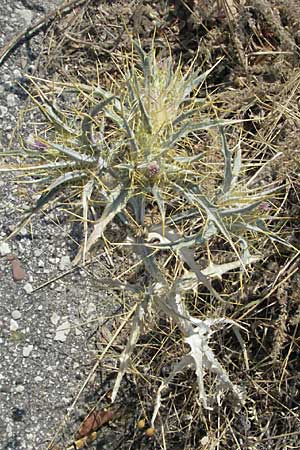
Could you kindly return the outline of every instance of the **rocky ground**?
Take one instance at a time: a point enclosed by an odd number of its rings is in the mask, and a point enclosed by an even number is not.
[[[20,232],[12,241],[4,242],[24,209],[31,203],[27,192],[20,196],[20,188],[11,183],[11,176],[1,176],[0,205],[0,278],[0,357],[1,361],[0,382],[0,447],[4,450],[32,450],[45,449],[68,408],[72,403],[94,361],[93,347],[89,338],[106,315],[113,310],[112,298],[96,290],[83,270],[75,273],[70,269],[71,250],[67,245],[66,237],[70,229],[63,221],[58,227],[55,213],[40,221],[34,222],[31,231]],[[7,152],[18,144],[13,132],[21,110],[26,104],[27,97],[18,85],[25,73],[33,73],[44,33],[41,33],[28,44],[24,45],[0,67],[0,114],[1,152]],[[56,7],[61,1],[31,2],[27,1],[1,0],[0,5],[0,48],[8,43],[13,36]],[[25,134],[30,135],[30,124]],[[38,289],[46,282],[46,287]]]

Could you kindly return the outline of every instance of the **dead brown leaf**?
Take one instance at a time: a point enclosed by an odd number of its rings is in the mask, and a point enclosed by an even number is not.
[[[80,427],[78,432],[76,435],[76,439],[79,439],[86,436],[102,427],[104,425],[111,421],[115,413],[111,410],[95,410],[87,416],[84,420]]]

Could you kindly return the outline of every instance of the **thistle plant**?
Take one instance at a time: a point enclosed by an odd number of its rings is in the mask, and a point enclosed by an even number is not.
[[[260,236],[283,242],[280,238],[267,230],[261,214],[261,205],[273,198],[279,187],[271,185],[263,188],[255,185],[255,176],[243,167],[241,141],[231,151],[229,147],[225,130],[239,121],[220,119],[212,112],[209,99],[199,97],[203,84],[213,68],[203,73],[195,67],[195,60],[186,71],[181,63],[175,64],[171,57],[165,60],[158,58],[154,47],[147,54],[138,43],[133,43],[134,53],[124,58],[124,67],[119,80],[113,80],[110,90],[84,85],[62,85],[63,90],[76,92],[92,105],[89,111],[66,115],[39,88],[38,106],[52,127],[48,134],[52,139],[36,137],[34,149],[24,149],[21,154],[26,163],[15,167],[1,167],[2,171],[20,170],[35,175],[34,183],[41,183],[45,189],[34,207],[19,226],[24,226],[31,216],[66,189],[73,190],[81,201],[84,240],[74,261],[74,266],[81,263],[103,237],[108,226],[114,221],[126,231],[128,244],[143,262],[146,276],[143,284],[134,289],[111,280],[106,283],[107,288],[128,288],[138,294],[138,305],[132,323],[132,331],[121,358],[119,371],[112,396],[114,403],[123,377],[150,310],[166,316],[175,322],[190,350],[174,366],[167,380],[163,382],[158,392],[152,419],[153,426],[161,403],[161,393],[175,374],[188,368],[194,368],[198,380],[199,400],[205,408],[210,408],[202,379],[206,370],[215,374],[221,387],[232,390],[240,401],[241,394],[213,353],[210,343],[213,333],[227,325],[231,326],[241,342],[239,325],[224,317],[195,318],[189,313],[186,298],[190,292],[198,291],[204,287],[217,302],[222,302],[222,296],[212,287],[212,279],[221,277],[232,270],[244,273],[247,267],[259,260],[261,256],[254,248]],[[227,247],[227,262],[220,264],[210,262],[204,270],[197,261],[196,252],[203,251],[217,238]],[[219,138],[219,146],[208,151],[220,153],[223,163],[207,162],[205,148],[199,150],[200,134],[210,130]],[[177,277],[173,278],[170,260],[166,255],[175,255],[181,263],[181,271]],[[89,228],[89,208],[100,203],[102,207],[100,215]],[[149,212],[155,204],[159,213],[155,223],[149,223]],[[29,157],[33,164],[26,164]]]

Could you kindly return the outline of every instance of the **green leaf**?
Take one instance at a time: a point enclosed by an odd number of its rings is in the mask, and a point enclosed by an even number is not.
[[[152,193],[155,200],[158,206],[161,215],[162,225],[164,229],[164,227],[166,214],[165,207],[165,203],[158,185],[154,185],[152,188]]]
[[[73,172],[69,172],[65,173],[52,182],[47,188],[48,193],[49,193],[53,190],[55,190],[60,187],[68,183],[82,179],[87,176],[87,173],[82,171],[71,171]]]
[[[240,257],[237,251],[229,233],[221,218],[221,217],[217,209],[204,195],[200,194],[194,194],[191,190],[182,188],[180,185],[174,184],[175,188],[180,191],[183,195],[192,205],[196,205],[206,212],[207,217],[208,221],[212,221],[223,235],[230,244],[238,257]]]
[[[64,116],[63,115],[52,103],[50,103],[43,93],[43,92],[39,90],[39,95],[43,103],[38,102],[38,101],[33,98],[32,97],[33,100],[37,105],[40,110],[44,115],[48,121],[49,121],[63,130],[73,135],[78,133],[76,131],[63,121]]]
[[[29,171],[29,172],[33,171],[35,172],[40,170],[57,169],[71,168],[80,165],[76,162],[72,161],[73,162],[56,162],[44,164],[42,164],[34,166],[28,166],[1,168],[0,166],[0,172],[16,172],[20,171],[24,172]]]
[[[50,146],[55,149],[60,153],[65,155],[69,157],[73,160],[81,164],[86,165],[90,165],[97,164],[97,159],[85,154],[80,153],[72,149],[68,148],[68,147],[53,143],[49,143],[49,147]]]
[[[261,201],[258,201],[254,203],[243,207],[240,207],[228,209],[220,209],[219,211],[219,215],[222,217],[229,217],[233,215],[243,215],[253,211],[254,210],[261,204]]]
[[[97,148],[97,145],[94,143],[92,133],[92,126],[94,117],[102,111],[108,112],[105,109],[107,105],[111,104],[112,102],[116,100],[116,96],[112,95],[107,98],[106,98],[91,109],[89,115],[85,116],[82,122],[82,136],[86,144],[92,147],[93,148]]]
[[[152,133],[153,125],[152,127],[151,119],[146,109],[140,93],[138,83],[135,74],[133,74],[133,77],[134,85],[132,88],[138,101],[139,106],[143,123],[145,127],[147,133]]]
[[[221,297],[215,290],[212,286],[210,281],[208,277],[203,274],[200,267],[196,262],[193,255],[193,251],[188,248],[187,244],[187,240],[181,242],[182,245],[178,245],[178,241],[179,235],[168,227],[163,228],[165,229],[161,228],[159,233],[164,241],[167,239],[171,245],[167,245],[166,247],[173,250],[176,248],[179,256],[184,262],[188,264],[191,270],[195,273],[198,280],[200,282],[208,289],[211,294],[215,296],[218,300],[222,301]],[[175,240],[177,242],[177,246],[172,246]],[[189,244],[194,243],[194,242],[190,240]],[[148,236],[151,237],[151,234]]]
[[[221,145],[221,150],[223,154],[225,162],[224,173],[223,192],[224,193],[226,193],[231,189],[232,185],[233,176],[232,171],[232,152],[230,151],[224,131],[223,126],[218,129],[220,130],[222,146]]]
[[[241,120],[237,120],[215,119],[206,119],[201,122],[195,123],[190,122],[183,124],[181,128],[173,133],[167,141],[162,144],[162,150],[161,154],[163,154],[175,145],[178,141],[184,137],[186,137],[189,133],[202,130],[206,130],[212,127],[229,125],[242,122]]]
[[[93,230],[86,243],[85,249],[87,254],[92,248],[102,237],[105,230],[107,226],[115,217],[126,205],[131,194],[131,190],[123,185],[119,185],[113,190],[100,218],[96,222]],[[83,250],[82,246],[75,258],[73,264],[75,266],[79,263],[82,256]]]
[[[126,118],[123,115],[123,124],[126,131],[127,135],[128,136],[130,145],[134,153],[139,153],[140,149],[135,137],[134,132],[131,128]]]
[[[184,163],[189,164],[196,161],[200,159],[203,155],[204,154],[200,153],[192,156],[179,157],[181,156],[174,156],[174,160],[180,163]]]

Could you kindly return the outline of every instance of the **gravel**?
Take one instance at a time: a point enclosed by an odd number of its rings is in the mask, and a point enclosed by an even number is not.
[[[115,307],[111,297],[96,288],[84,271],[71,272],[62,278],[63,272],[69,270],[73,254],[67,237],[71,230],[71,224],[62,220],[59,228],[55,225],[56,213],[49,220],[43,216],[34,219],[31,225],[8,242],[4,241],[30,203],[30,197],[13,182],[9,176],[0,176],[0,279],[0,353],[1,361],[0,384],[0,434],[1,450],[40,450],[45,449],[81,387],[85,377],[92,366],[96,348],[88,337],[99,325],[107,314],[113,312]],[[26,97],[18,86],[18,81],[23,74],[35,65],[35,57],[39,51],[42,34],[38,34],[28,45],[24,45],[0,67],[0,130],[1,152],[11,149],[10,141],[20,112],[25,105]],[[0,0],[0,48],[14,36],[42,15],[38,11],[44,8],[46,13],[62,2],[58,0],[39,1]],[[93,323],[86,325],[80,325],[92,317]],[[26,130],[27,138],[32,132],[29,124]],[[32,10],[23,6],[32,5]]]

